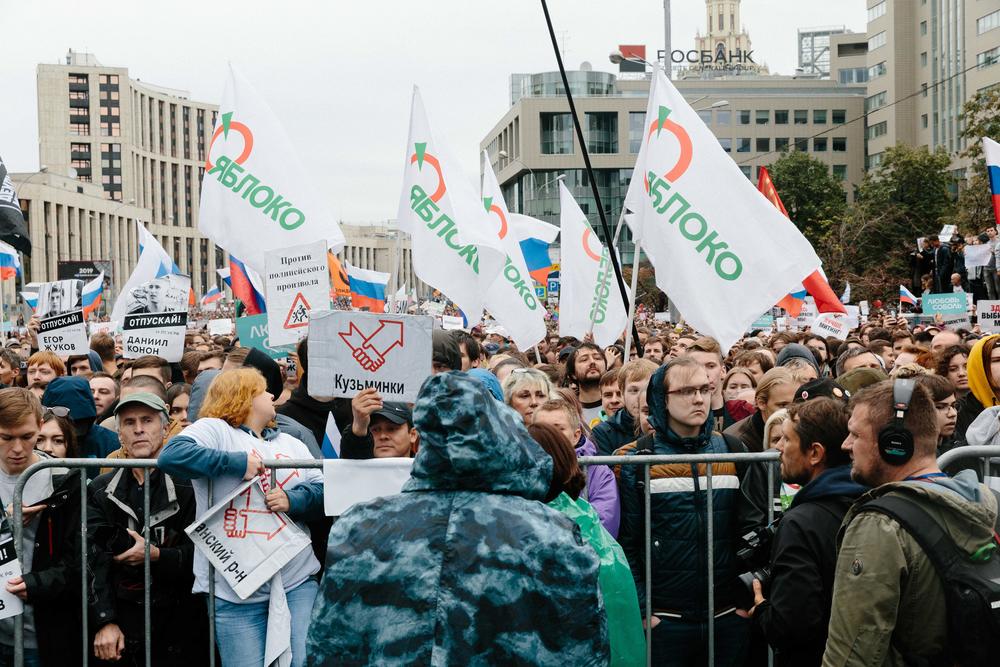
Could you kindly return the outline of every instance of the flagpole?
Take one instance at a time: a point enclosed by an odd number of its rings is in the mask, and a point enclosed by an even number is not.
[[[631,280],[631,287],[629,308],[624,349],[623,363],[627,363],[630,358],[630,351],[632,340],[632,335],[636,306],[636,299],[637,283],[641,251],[638,243],[634,243],[634,251],[633,266]],[[638,344],[638,337],[635,342]]]
[[[565,93],[574,125],[580,149],[583,157],[605,238],[611,241],[613,237],[605,213],[586,143],[585,138],[575,104],[549,12],[546,0],[540,0],[554,52],[560,72]],[[625,310],[629,310],[629,298],[621,269],[616,254],[611,252],[610,257]]]
[[[392,274],[392,290],[390,300],[390,312],[394,314],[397,312],[396,307],[396,293],[399,287],[399,278],[401,259],[401,239],[402,231],[398,229],[395,231],[394,246],[394,252]]]

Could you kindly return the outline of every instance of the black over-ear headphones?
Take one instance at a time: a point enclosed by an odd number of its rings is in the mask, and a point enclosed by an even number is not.
[[[904,425],[904,419],[909,408],[915,386],[915,379],[896,379],[893,384],[893,406],[894,416],[892,421],[880,430],[878,437],[878,449],[883,460],[892,465],[903,465],[911,459],[914,453],[913,435]]]

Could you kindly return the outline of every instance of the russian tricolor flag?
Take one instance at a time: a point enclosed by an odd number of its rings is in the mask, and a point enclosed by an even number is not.
[[[212,303],[216,302],[222,298],[222,293],[217,286],[214,286],[203,295],[201,302],[202,306]]]
[[[101,303],[104,286],[104,274],[102,271],[96,278],[84,284],[83,288],[81,301],[84,319],[86,319],[90,314],[98,309]]]
[[[217,269],[217,273],[226,286],[231,287],[230,269],[227,267]]]
[[[901,304],[906,303],[916,307],[917,301],[917,297],[904,286],[900,284],[899,291],[899,299]]]
[[[996,224],[1000,226],[1000,143],[984,136],[983,141],[983,147],[986,164],[987,174],[991,191],[993,208]]]
[[[21,266],[17,250],[7,243],[0,241],[0,280],[5,280],[16,276],[21,277]]]
[[[327,422],[325,428],[323,441],[321,445],[321,450],[324,458],[331,459],[336,459],[340,458],[341,444],[341,435],[332,412],[329,412]]]
[[[386,297],[386,288],[391,274],[357,268],[345,262],[351,294],[352,306],[358,309],[367,307],[370,312],[380,313],[384,312]]]
[[[510,218],[510,225],[519,243],[529,273],[534,280],[542,285],[546,285],[548,276],[553,270],[553,263],[549,254],[549,247],[559,233],[559,228],[529,216],[511,213]]]
[[[256,285],[260,281],[255,281],[251,270],[242,261],[229,254],[230,266],[230,286],[235,297],[243,302],[247,315],[256,315],[266,313],[266,303],[263,295]]]

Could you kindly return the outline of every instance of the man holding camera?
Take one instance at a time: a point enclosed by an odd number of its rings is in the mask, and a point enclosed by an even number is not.
[[[775,652],[775,665],[818,666],[822,662],[832,599],[837,552],[836,538],[842,519],[852,504],[866,489],[850,479],[849,455],[840,448],[847,435],[847,412],[843,402],[834,398],[821,397],[789,406],[789,418],[782,423],[783,435],[777,446],[781,456],[781,477],[784,482],[802,485],[775,531],[770,556],[770,582],[752,579],[755,606],[747,613]]]
[[[145,542],[143,538],[144,483],[150,483],[149,545],[151,578],[152,664],[183,667],[204,662],[208,653],[207,616],[204,603],[192,595],[194,546],[184,529],[195,520],[195,504],[190,481],[175,480],[157,469],[123,468],[98,476],[88,487],[88,559],[93,578],[90,619],[97,630],[92,647],[96,658],[126,665],[144,665],[143,595]],[[152,392],[135,392],[121,399],[115,410],[120,440],[128,458],[156,459],[163,447],[168,419],[166,404]]]

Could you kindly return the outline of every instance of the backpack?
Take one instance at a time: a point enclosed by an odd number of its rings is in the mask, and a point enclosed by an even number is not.
[[[984,549],[985,558],[975,560],[961,549],[928,513],[912,501],[900,496],[888,495],[864,504],[864,511],[877,511],[895,520],[912,536],[932,563],[942,582],[945,593],[949,660],[959,666],[995,664],[1000,634],[1000,537],[994,529],[994,540],[985,546],[994,545],[992,553]]]

